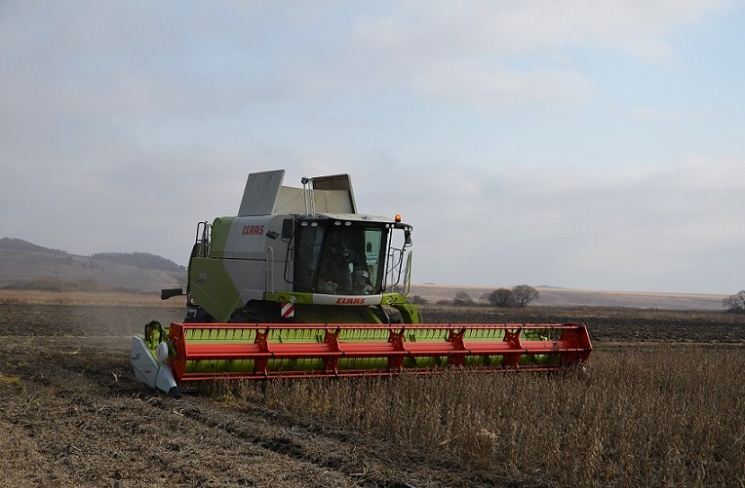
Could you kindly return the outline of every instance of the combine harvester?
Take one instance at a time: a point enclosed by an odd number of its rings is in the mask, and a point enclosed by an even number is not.
[[[336,175],[302,179],[302,189],[283,186],[284,170],[249,174],[238,216],[198,223],[196,241],[189,260],[187,289],[163,290],[161,299],[186,295],[187,311],[184,321],[167,327],[154,320],[145,326],[144,335],[132,338],[131,360],[138,380],[178,398],[180,382],[233,378],[256,379],[392,375],[403,373],[431,373],[449,370],[480,371],[559,370],[583,364],[592,352],[591,342],[585,324],[422,324],[420,309],[407,300],[411,281],[411,226],[396,218],[358,214],[349,175]]]

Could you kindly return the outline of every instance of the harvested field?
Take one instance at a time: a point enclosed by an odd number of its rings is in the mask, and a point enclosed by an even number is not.
[[[0,293],[0,425],[5,433],[1,438],[0,486],[189,486],[474,487],[665,486],[745,486],[745,382],[745,318],[719,312],[668,312],[656,310],[535,308],[507,314],[487,309],[426,308],[426,321],[491,322],[553,321],[586,321],[597,346],[585,374],[553,375],[445,375],[383,379],[257,383],[216,383],[187,391],[180,400],[150,392],[135,380],[129,365],[129,340],[150,319],[179,320],[183,312],[175,301],[163,303],[144,297],[50,294],[27,295]]]

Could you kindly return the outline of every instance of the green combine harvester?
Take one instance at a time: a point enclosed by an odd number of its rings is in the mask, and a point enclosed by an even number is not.
[[[345,174],[302,179],[302,188],[283,186],[284,170],[249,174],[238,215],[198,223],[196,240],[189,260],[187,289],[162,290],[162,299],[186,295],[185,321],[165,326],[154,320],[145,326],[144,335],[132,338],[131,359],[137,378],[149,386],[180,397],[178,385],[185,381],[243,378],[251,379],[391,375],[409,372],[425,374],[450,370],[557,370],[583,364],[593,350],[585,324],[423,324],[420,310],[407,299],[411,285],[412,227],[396,218],[358,214],[349,176]]]

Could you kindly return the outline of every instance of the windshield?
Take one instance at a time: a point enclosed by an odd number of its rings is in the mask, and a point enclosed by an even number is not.
[[[333,225],[324,226],[316,222],[305,225],[301,224],[294,252],[295,270],[295,291],[340,295],[362,295],[377,294],[382,292],[388,230],[382,224],[372,225],[367,224]]]

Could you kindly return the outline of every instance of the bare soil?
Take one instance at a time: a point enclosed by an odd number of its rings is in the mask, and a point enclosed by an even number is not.
[[[130,340],[152,318],[165,322],[181,320],[182,308],[176,303],[167,306],[148,298],[120,299],[49,294],[15,296],[0,293],[0,452],[0,487],[89,486],[183,486],[206,487],[258,486],[389,487],[492,486],[531,487],[545,484],[502,479],[485,471],[472,471],[444,459],[434,460],[415,452],[392,447],[387,439],[356,433],[352,428],[308,415],[292,415],[267,407],[258,388],[255,402],[232,405],[229,398],[199,389],[188,391],[179,401],[148,389],[135,380],[129,364]],[[706,319],[695,317],[668,318],[609,311],[603,314],[585,312],[597,346],[643,341],[710,343],[745,343],[745,327],[741,318],[722,314]],[[431,310],[429,322],[447,320],[460,311]],[[489,315],[477,319],[481,321],[496,318]],[[562,318],[557,310],[547,312]]]

